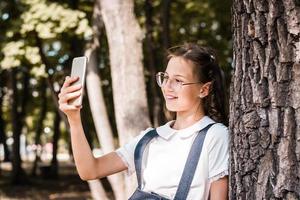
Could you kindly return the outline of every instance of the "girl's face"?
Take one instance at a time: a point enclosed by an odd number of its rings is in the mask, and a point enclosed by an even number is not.
[[[198,83],[199,84],[182,85],[180,83],[192,83],[199,82],[196,75],[193,71],[193,64],[189,61],[188,61],[181,57],[172,57],[169,61],[165,72],[167,73],[168,79],[162,87],[162,91],[166,102],[166,106],[169,111],[176,112],[195,111],[199,108],[200,104],[200,97],[199,97],[201,86],[204,84]],[[178,85],[182,86],[177,87]]]

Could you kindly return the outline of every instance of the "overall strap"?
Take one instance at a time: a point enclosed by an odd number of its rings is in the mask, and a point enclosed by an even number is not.
[[[142,174],[141,166],[142,168],[142,163],[143,153],[147,145],[154,137],[158,136],[158,134],[155,129],[153,129],[145,134],[140,140],[137,145],[135,149],[134,156],[134,160],[136,172],[138,184],[138,188],[141,189],[141,185],[142,177],[141,172]]]
[[[207,131],[214,123],[207,125],[206,127],[201,130],[200,130],[193,143],[186,162],[182,176],[179,183],[178,188],[175,195],[174,200],[184,200],[187,198],[193,178],[196,170],[197,166],[201,153],[204,141]]]

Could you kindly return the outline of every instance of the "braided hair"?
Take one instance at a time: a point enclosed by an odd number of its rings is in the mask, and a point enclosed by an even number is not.
[[[187,43],[180,46],[171,47],[168,51],[168,59],[171,59],[173,57],[181,57],[193,63],[193,69],[201,83],[211,82],[209,93],[206,97],[203,98],[203,103],[205,114],[207,115],[217,122],[220,122],[226,125],[228,125],[227,109],[226,104],[226,94],[225,79],[223,71],[220,68],[216,59],[215,52],[211,48],[200,46],[196,44],[191,43]],[[174,113],[170,115],[174,117]]]

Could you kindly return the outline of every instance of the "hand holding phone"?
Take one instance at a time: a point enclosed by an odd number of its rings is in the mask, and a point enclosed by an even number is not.
[[[80,84],[82,89],[83,92],[84,90],[85,78],[87,63],[87,57],[85,56],[81,56],[83,57],[75,57],[73,60],[72,64],[71,77],[79,77],[79,79],[71,85],[75,85]],[[68,104],[73,105],[82,105],[82,101],[83,93],[82,91],[82,94],[78,97],[74,99],[71,99],[68,103]]]

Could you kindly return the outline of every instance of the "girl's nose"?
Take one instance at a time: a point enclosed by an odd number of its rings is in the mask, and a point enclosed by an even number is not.
[[[173,91],[174,90],[172,86],[172,80],[168,79],[164,85],[163,84],[163,89],[167,91]]]

